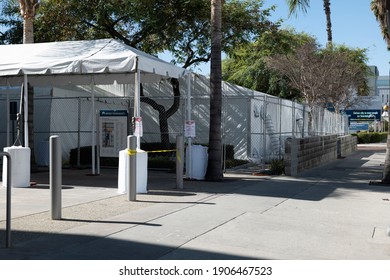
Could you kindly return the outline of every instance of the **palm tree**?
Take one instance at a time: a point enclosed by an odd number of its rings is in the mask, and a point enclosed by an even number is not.
[[[39,6],[39,0],[19,0],[20,12],[23,19],[23,44],[29,44],[34,43],[34,31],[33,24],[36,14],[36,12]],[[34,170],[36,169],[36,165],[34,147],[34,127],[33,123],[34,109],[34,90],[32,86],[28,85],[28,132],[24,132],[29,134],[29,141],[28,145],[30,149],[31,153],[31,169]]]
[[[385,41],[386,41],[389,50],[390,48],[390,0],[373,0],[371,3],[371,9],[380,25],[381,31]],[[390,184],[390,129],[388,129],[387,144],[387,150],[386,154],[384,170],[383,174],[382,183],[386,184]]]
[[[19,0],[20,10],[22,16],[24,21],[23,23],[24,28],[23,33],[23,43],[25,44],[34,43],[34,33],[33,22],[35,18],[37,8],[38,8],[39,4],[39,0]]]
[[[326,17],[326,23],[327,37],[328,43],[327,41],[327,46],[331,48],[332,46],[332,32],[331,15],[330,4],[330,0],[323,0],[323,4],[324,10]],[[310,8],[310,0],[286,0],[289,6],[289,15],[297,13],[299,9],[306,13],[308,8]]]
[[[371,3],[371,9],[380,25],[381,31],[385,41],[386,41],[389,50],[390,48],[390,1],[388,0],[372,0]]]
[[[210,83],[210,117],[209,140],[208,165],[206,175],[206,180],[213,181],[223,181],[222,162],[222,138],[221,121],[222,99],[222,61],[221,57],[222,37],[222,0],[211,0],[211,38]]]

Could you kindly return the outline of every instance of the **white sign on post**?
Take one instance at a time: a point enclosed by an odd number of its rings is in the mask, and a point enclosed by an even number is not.
[[[134,120],[134,135],[140,137],[144,136],[143,135],[143,132],[142,117],[134,117],[133,122]]]
[[[195,121],[193,120],[189,120],[185,121],[185,129],[184,133],[185,137],[190,138],[195,138],[196,136]]]
[[[126,148],[127,142],[127,120],[128,114],[127,110],[101,110],[100,113],[99,129],[100,131],[100,157],[118,157],[120,150]]]

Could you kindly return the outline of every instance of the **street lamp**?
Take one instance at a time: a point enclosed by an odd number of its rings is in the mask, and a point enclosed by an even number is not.
[[[389,107],[387,104],[383,106],[383,110],[382,117],[385,121],[389,122]],[[384,131],[385,129],[385,124],[384,126]],[[389,128],[388,126],[388,130],[389,132]]]

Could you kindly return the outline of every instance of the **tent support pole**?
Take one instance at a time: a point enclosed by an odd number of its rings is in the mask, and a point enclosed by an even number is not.
[[[95,169],[96,161],[95,154],[96,136],[95,134],[96,130],[96,126],[95,107],[95,101],[94,84],[92,80],[91,84],[91,88],[92,104],[92,175],[95,175],[96,171]]]
[[[10,91],[10,86],[8,80],[7,82],[6,100],[6,107],[7,113],[6,121],[7,119],[6,133],[7,137],[6,139],[6,143],[7,147],[10,147],[10,112],[10,97],[9,99]]]
[[[25,147],[29,147],[29,138],[28,119],[28,79],[27,75],[24,75],[24,115],[24,145]]]
[[[192,112],[191,103],[191,72],[188,72],[187,77],[187,119],[188,121],[191,120],[191,110]],[[188,137],[188,158],[189,156],[188,162],[187,160],[188,166],[187,175],[188,179],[191,179],[192,177],[192,138],[190,137]]]
[[[96,110],[95,117],[97,126],[96,133],[96,143],[97,153],[96,151],[97,157],[97,165],[96,163],[97,168],[96,173],[97,171],[97,175],[100,175],[100,136],[100,121],[98,112]]]
[[[140,70],[138,66],[138,57],[137,60],[137,65],[135,75],[135,85],[134,90],[135,88],[134,99],[134,118],[136,117],[140,117],[140,89],[141,83]],[[136,135],[137,137],[137,149],[140,149],[140,136],[142,135]]]

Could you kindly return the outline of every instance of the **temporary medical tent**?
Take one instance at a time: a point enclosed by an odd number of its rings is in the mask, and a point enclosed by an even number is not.
[[[24,80],[24,76],[28,75],[28,82],[34,85],[62,85],[71,83],[76,84],[107,84],[111,83],[115,80],[119,83],[134,83],[136,73],[139,72],[142,82],[148,82],[157,81],[162,77],[169,77],[178,78],[185,75],[186,70],[168,63],[153,56],[140,51],[126,45],[114,39],[101,39],[103,40],[81,41],[74,41],[43,43],[12,45],[4,45],[0,46],[0,85],[20,85]]]
[[[29,83],[34,86],[49,86],[73,84],[78,85],[111,84],[115,82],[120,83],[135,83],[135,93],[134,116],[140,116],[140,82],[145,83],[158,81],[163,78],[180,78],[189,73],[184,69],[168,63],[153,56],[142,52],[113,39],[101,39],[103,40],[79,41],[73,41],[27,44],[15,45],[0,45],[0,86],[18,86]],[[27,131],[27,87],[24,87],[25,111],[25,131]],[[25,143],[28,143],[28,133],[25,133]]]

